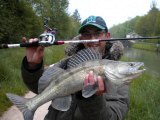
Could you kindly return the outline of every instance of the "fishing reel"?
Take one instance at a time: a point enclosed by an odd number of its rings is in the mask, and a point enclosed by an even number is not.
[[[55,35],[51,33],[44,33],[40,35],[39,38],[39,42],[38,40],[39,45],[46,47],[53,45],[55,41]]]
[[[45,18],[44,23],[45,28],[46,28],[45,32],[40,35],[39,38],[39,42],[38,40],[39,45],[46,47],[53,45],[55,43],[55,39],[56,29],[51,29],[48,25],[48,20],[49,19]]]

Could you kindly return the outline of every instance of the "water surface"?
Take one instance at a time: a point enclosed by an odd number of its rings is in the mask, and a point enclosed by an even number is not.
[[[145,68],[146,68],[148,72],[150,72],[155,75],[160,76],[160,53],[152,52],[144,50],[137,49],[131,48],[125,48],[124,57],[131,61],[135,61],[144,62],[145,66]]]

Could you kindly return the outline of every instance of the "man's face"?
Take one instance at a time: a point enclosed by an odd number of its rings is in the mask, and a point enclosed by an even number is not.
[[[89,39],[87,40],[96,39],[105,39],[110,37],[110,34],[104,30],[97,29],[96,27],[91,26],[87,26],[83,31],[82,35],[81,33],[81,38],[82,40],[86,40]],[[92,42],[88,43],[84,43],[85,48],[93,47],[94,48],[99,50],[102,54],[103,55],[105,51],[105,49],[106,41],[102,41],[104,42],[98,42],[90,43]]]

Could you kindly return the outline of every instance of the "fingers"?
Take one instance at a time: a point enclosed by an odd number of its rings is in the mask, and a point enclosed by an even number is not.
[[[31,42],[35,42],[38,41],[38,38],[33,38],[29,39],[30,44]],[[26,37],[22,37],[22,41],[23,43],[27,42],[27,41]]]
[[[84,82],[84,86],[88,85],[88,79],[89,75],[88,73],[85,77]]]
[[[91,85],[95,84],[94,74],[93,71],[90,71],[89,74],[86,75],[84,80],[84,84],[85,86],[89,84]]]
[[[39,58],[40,60],[43,59],[44,53],[44,47],[43,46],[39,46],[37,49],[37,53],[39,54]]]
[[[44,51],[44,47],[43,46],[39,46],[37,49],[37,51],[40,51],[38,52],[43,51]]]
[[[29,39],[30,44],[31,42],[35,42],[38,41],[38,38],[33,38]]]
[[[37,48],[37,52],[40,53],[44,51],[44,47],[42,46],[38,46]],[[36,42],[38,41],[38,38],[31,38],[30,40],[29,38],[29,43]]]
[[[94,75],[93,71],[91,71],[89,72],[88,81],[90,84],[91,85],[95,84]]]
[[[43,56],[44,47],[42,46],[38,46],[37,48],[37,52]],[[35,42],[39,41],[38,40],[38,38],[33,38],[29,39],[29,41],[30,43]]]
[[[26,50],[26,54],[28,63],[29,63],[34,66],[36,65],[34,64],[38,64],[41,63],[42,60],[44,55],[44,47],[43,46],[39,46],[37,47],[27,47]],[[29,38],[29,43],[36,42],[38,41],[38,38],[31,38],[30,40]],[[23,39],[25,39],[24,37]]]
[[[100,76],[97,77],[98,88],[98,92],[95,94],[99,95],[102,95],[105,90],[104,82],[102,77]]]
[[[101,76],[98,76],[97,79],[98,87],[99,91],[104,91],[104,84],[103,80]]]
[[[96,77],[93,71],[90,71],[85,77],[84,82],[84,86],[91,85],[95,85],[93,84],[97,83],[98,89],[97,93],[95,94],[98,95],[102,95],[105,90],[104,82],[102,77],[100,76],[98,76]]]

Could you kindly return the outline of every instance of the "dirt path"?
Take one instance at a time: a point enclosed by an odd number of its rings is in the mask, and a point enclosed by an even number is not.
[[[23,120],[22,114],[21,113],[18,109],[17,107],[13,106],[10,108],[9,109],[9,110],[4,113],[2,117],[0,117],[0,120]],[[38,108],[36,112],[35,111],[34,120],[43,120],[44,118],[44,117],[48,111],[48,107],[50,104],[50,102],[47,103]],[[34,96],[35,96],[35,94],[31,92],[28,92],[25,96],[25,98],[30,98]]]

